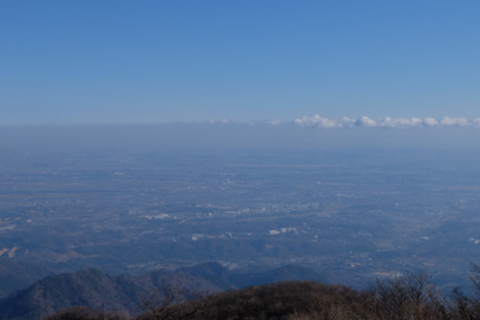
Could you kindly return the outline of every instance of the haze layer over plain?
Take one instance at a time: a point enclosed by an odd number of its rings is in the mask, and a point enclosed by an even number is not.
[[[47,268],[55,273],[97,267],[109,272],[141,272],[157,268],[174,268],[215,260],[235,268],[265,268],[294,263],[311,267],[331,282],[363,286],[373,277],[414,270],[433,273],[444,287],[460,286],[468,273],[468,260],[480,255],[478,180],[480,176],[478,127],[432,127],[398,128],[360,127],[325,129],[300,127],[293,124],[270,124],[200,123],[141,126],[7,127],[0,128],[0,210],[3,214],[0,223],[0,260]],[[13,288],[0,288],[5,294]]]
[[[18,127],[0,127],[0,146],[6,150],[11,149],[53,150],[57,148],[65,148],[69,150],[95,149],[142,150],[160,150],[184,152],[193,151],[203,151],[260,150],[264,149],[281,150],[300,150],[345,149],[359,149],[371,147],[388,148],[403,148],[407,147],[422,149],[427,153],[429,149],[448,150],[462,149],[473,150],[479,146],[480,130],[476,127],[467,127],[369,128],[360,127],[325,129],[299,127],[292,124],[270,125],[266,124],[210,123],[182,124],[173,123],[162,125],[82,126],[40,126]]]

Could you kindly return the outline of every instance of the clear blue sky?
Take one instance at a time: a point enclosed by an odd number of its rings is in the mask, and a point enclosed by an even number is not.
[[[184,122],[228,118],[235,121],[282,119],[287,120],[317,114],[331,118],[368,116],[372,118],[395,117],[440,117],[445,116],[475,118],[480,116],[480,1],[342,1],[338,0],[320,1],[205,1],[87,1],[35,1],[1,0],[0,8],[0,124],[141,123]]]

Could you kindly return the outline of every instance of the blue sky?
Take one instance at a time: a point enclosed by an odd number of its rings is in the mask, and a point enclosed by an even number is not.
[[[177,121],[186,122],[225,118],[234,121],[290,120],[316,114],[330,118],[367,116],[373,119],[409,117],[480,117],[480,1],[238,1],[32,1],[2,0],[0,4],[0,124],[159,123]]]

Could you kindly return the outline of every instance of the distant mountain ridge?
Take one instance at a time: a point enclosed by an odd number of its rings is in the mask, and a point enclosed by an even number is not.
[[[22,263],[3,259],[0,262],[0,298],[1,298],[13,292],[29,285],[36,281],[53,274],[53,273],[42,266],[35,264]]]
[[[284,281],[290,281],[294,280],[301,281],[306,281],[308,280],[324,282],[325,279],[309,268],[295,265],[288,265],[266,271],[258,272],[239,273],[234,271],[230,271],[226,268],[215,262],[210,262],[202,264],[179,269],[193,276],[200,277],[216,285],[224,290],[239,289],[249,286],[266,284]]]
[[[48,277],[38,281],[26,289],[18,291],[0,300],[0,319],[7,320],[19,319],[28,320],[39,319],[62,309],[77,306],[83,306],[100,310],[133,313],[139,313],[145,310],[149,303],[155,303],[161,300],[165,289],[174,288],[186,297],[193,293],[212,293],[226,290],[239,289],[249,286],[288,280],[321,280],[320,276],[310,269],[303,267],[290,265],[268,271],[257,273],[252,272],[241,274],[229,270],[215,261],[182,269],[171,272],[155,271],[140,276],[122,275],[109,275],[95,269],[91,269]]]

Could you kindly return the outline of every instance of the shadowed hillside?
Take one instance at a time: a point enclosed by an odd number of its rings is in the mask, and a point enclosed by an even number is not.
[[[225,290],[244,288],[248,286],[265,284],[284,281],[297,280],[311,280],[324,282],[325,280],[318,274],[309,268],[293,265],[288,265],[273,269],[261,272],[246,272],[241,273],[233,271],[230,271],[226,268],[215,262],[211,262],[207,263],[185,268],[180,269],[193,276],[200,277],[209,281],[219,287]]]
[[[166,295],[166,290],[175,289],[176,302],[198,297],[198,293],[203,295],[225,290],[239,289],[248,286],[288,280],[319,280],[320,276],[308,268],[292,265],[258,273],[246,273],[240,274],[229,270],[217,263],[211,262],[172,272],[154,271],[141,276],[121,275],[108,275],[94,269],[48,277],[39,281],[28,287],[0,300],[0,319],[18,319],[32,320],[40,318],[69,307],[80,306],[101,310],[122,312],[130,314],[138,314],[159,304]]]
[[[164,288],[175,287],[187,294],[192,291],[199,292],[213,292],[221,290],[205,280],[191,276],[183,272],[165,273],[155,272],[139,277],[120,275],[114,276],[105,274],[97,270],[90,270],[48,277],[37,282],[28,288],[0,300],[0,319],[17,319],[32,320],[41,318],[62,309],[74,306],[86,306],[92,308],[126,312],[130,314],[136,314],[146,309],[145,304],[162,296]]]
[[[378,279],[367,291],[358,291],[342,285],[331,285],[309,281],[292,281],[248,287],[240,290],[218,293],[193,300],[186,301],[174,294],[159,300],[157,306],[152,306],[144,313],[138,316],[116,315],[108,315],[99,311],[75,308],[62,311],[47,318],[44,320],[99,319],[171,320],[186,319],[195,320],[218,319],[264,319],[305,320],[409,320],[413,319],[420,320],[469,320],[480,319],[480,300],[478,295],[480,287],[480,268],[474,266],[471,279],[478,294],[471,297],[467,296],[455,288],[448,297],[442,296],[438,290],[430,281],[430,277],[423,274],[410,274],[388,279]]]
[[[33,283],[33,282],[41,279],[52,274],[53,273],[39,265],[35,264],[20,263],[12,261],[6,260],[0,260],[0,298],[6,296],[7,294],[23,288]]]

